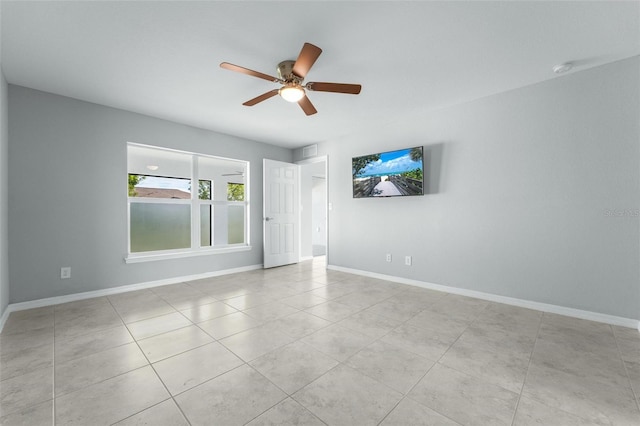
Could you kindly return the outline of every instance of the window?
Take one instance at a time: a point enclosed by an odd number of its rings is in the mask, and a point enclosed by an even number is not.
[[[129,254],[127,261],[154,258],[177,257],[248,248],[248,199],[246,190],[249,162],[164,149],[128,143],[128,198],[129,220]],[[197,181],[197,191],[193,186]]]

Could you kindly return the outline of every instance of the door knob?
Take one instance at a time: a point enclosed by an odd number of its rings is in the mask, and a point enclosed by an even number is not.
[[[266,221],[274,220],[275,218],[270,217],[266,217],[265,220]]]

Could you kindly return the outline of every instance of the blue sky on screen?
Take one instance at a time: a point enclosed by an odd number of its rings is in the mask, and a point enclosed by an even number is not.
[[[146,176],[136,187],[154,188],[173,189],[177,189],[186,192],[190,193],[190,179],[186,179],[166,178],[162,177]]]
[[[362,173],[358,175],[359,177],[390,174],[395,174],[417,169],[422,169],[422,161],[411,161],[410,154],[411,149],[407,149],[380,154],[380,160],[367,164]]]

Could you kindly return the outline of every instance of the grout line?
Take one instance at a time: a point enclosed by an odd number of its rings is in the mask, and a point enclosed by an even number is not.
[[[316,382],[329,373],[344,364],[337,360],[338,364],[328,370],[310,382],[298,389],[296,391],[289,395],[290,398],[306,410],[313,414],[317,418],[326,425],[327,423],[312,411],[295,398],[294,399],[294,394],[298,392],[308,386]]]
[[[117,420],[115,423],[111,423],[110,426],[114,426],[123,421],[132,418],[137,415],[140,414],[146,410],[149,409],[153,408],[161,404],[170,400],[172,398],[167,398],[146,408],[142,410],[132,414],[129,416],[122,419]]]
[[[245,425],[249,423],[262,415],[284,401],[291,397],[289,393],[270,380],[254,367],[247,362],[245,362],[245,366],[246,365],[253,370],[278,389],[285,394],[285,397],[255,416],[251,419],[244,423]],[[233,354],[238,356],[235,353]]]
[[[616,342],[616,346],[618,354],[623,366],[627,379],[630,388],[639,411],[640,411],[640,389],[636,390],[633,385],[629,371],[627,367],[627,362],[624,360],[618,339],[615,332],[613,330],[613,326],[610,326],[614,337],[614,341]]]
[[[170,398],[176,406],[182,415],[189,425],[191,425],[191,423],[184,412],[182,408],[177,402],[174,397],[174,396],[169,390],[167,386],[162,379],[156,370],[153,364],[149,362],[149,365],[158,379],[160,381],[167,392]],[[148,407],[141,411],[142,412],[152,407]]]
[[[408,398],[417,403],[429,409],[458,424],[460,423],[451,418],[446,414],[435,409],[436,408],[429,407],[414,399],[408,395],[420,384],[436,365],[445,365],[439,363],[460,338],[471,326],[473,322],[471,321],[467,321],[467,325],[461,332],[458,336],[424,374],[407,392],[402,399]],[[486,304],[482,311],[486,309],[489,304]],[[479,312],[474,318],[474,319],[481,314]],[[461,373],[468,375],[468,373],[462,372]],[[427,308],[422,311],[429,310]],[[406,323],[414,317],[406,321]],[[434,301],[434,305],[435,303],[438,301]],[[420,326],[415,328],[421,328]],[[444,366],[450,368],[450,367]]]
[[[410,388],[406,393],[397,390],[362,371],[346,364],[347,361],[355,356],[371,345],[377,342],[382,342],[382,339],[388,335],[394,330],[404,325],[407,325],[423,330],[425,329],[408,324],[414,317],[427,310],[431,306],[438,302],[435,300],[430,303],[427,303],[425,308],[416,313],[405,320],[401,321],[394,318],[385,317],[385,315],[373,314],[389,320],[400,321],[398,325],[392,328],[382,335],[376,338],[371,342],[346,359],[345,361],[340,363],[359,372],[361,374],[372,379],[386,387],[401,394],[402,396],[392,409],[388,411],[378,424],[382,423],[397,407],[403,400],[408,398],[422,406],[427,408],[458,424],[459,423],[449,417],[445,414],[414,400],[407,395],[420,383],[446,353],[464,333],[471,326],[471,321],[469,321],[467,326],[454,341],[449,346],[443,353],[438,360],[434,361],[420,354],[392,344],[390,345],[433,363],[425,372]],[[409,291],[410,290],[401,290],[389,298]],[[355,313],[347,317],[348,318],[356,314]],[[363,311],[368,309],[371,307],[363,309]],[[482,309],[484,310],[489,304]],[[357,313],[363,312],[359,310]]]
[[[216,379],[241,367],[245,365],[249,366],[244,360],[240,359],[242,363],[226,371],[208,379],[192,387],[182,391],[171,397],[176,403],[180,408],[182,412],[182,410],[175,400],[175,398],[193,390],[210,382],[211,381]]]
[[[520,392],[519,392],[514,411],[512,417],[511,425],[513,426],[515,423],[515,421],[524,389],[528,378],[533,357],[535,350],[536,345],[538,341],[543,320],[544,313],[541,314],[538,322],[538,326],[534,343],[532,346],[531,352],[529,357],[529,361],[527,365],[527,368]]]
[[[542,312],[542,314],[533,350],[529,362],[528,366],[527,371],[518,402],[516,409],[516,413],[514,413],[514,417],[513,421],[515,421],[515,414],[517,414],[517,409],[519,405],[524,389],[527,380],[529,376],[530,369],[533,359],[533,355],[535,351],[535,346],[539,340],[540,330],[541,330],[545,315],[558,315],[554,313]],[[546,402],[539,400],[535,398],[531,398],[537,403],[543,405],[551,409],[559,411],[568,415],[579,419],[584,422],[588,421],[588,419],[584,418],[579,414],[571,412],[559,407],[555,407],[550,405]],[[549,366],[544,368],[561,372],[563,371],[552,366]],[[610,327],[610,324],[605,324]],[[569,373],[570,375],[574,374]]]
[[[417,386],[429,372],[435,364],[435,361],[425,372],[409,389],[406,393],[400,392],[402,396],[400,399],[385,415],[378,423],[379,426],[408,396],[411,391]],[[412,319],[428,308],[424,307],[426,308],[419,311],[419,312],[402,322],[397,326],[391,329],[372,343],[363,348],[355,354],[348,358],[347,361],[352,358],[363,350],[367,347],[374,343],[379,342],[386,343],[381,340],[388,335],[394,330],[401,326],[405,325]],[[397,347],[404,351],[420,357],[430,362],[431,360],[419,354],[417,354],[411,351],[407,351],[406,349]],[[377,381],[377,379],[367,375],[367,374],[357,369],[356,370]],[[396,345],[391,345],[396,347]]]
[[[143,349],[140,347],[139,343],[135,338],[122,318],[123,317],[119,314],[109,299],[109,301],[119,317],[138,348],[147,361],[149,366],[165,389],[170,398],[178,408],[182,415],[189,425],[191,424],[182,409],[175,400],[173,396],[166,385],[157,372],[153,365],[150,361]],[[151,406],[145,408],[139,412],[132,415],[140,413],[145,410],[151,408]],[[117,421],[123,420],[122,418]],[[144,368],[144,366],[139,368]],[[164,400],[160,402],[167,401]]]

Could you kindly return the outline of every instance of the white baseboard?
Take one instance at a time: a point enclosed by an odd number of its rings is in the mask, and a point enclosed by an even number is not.
[[[258,269],[262,269],[263,265],[259,264],[236,268],[191,275],[133,284],[98,290],[72,294],[29,301],[9,304],[0,318],[0,334],[11,312],[35,308],[48,306],[75,301],[123,293],[138,290],[185,282],[237,273],[250,271]]]
[[[421,281],[349,268],[333,265],[327,265],[328,269],[400,283],[438,291],[476,298],[520,307],[598,322],[625,327],[634,328],[640,332],[640,321],[633,319],[577,309],[561,306],[503,296],[471,290],[453,287]]]
[[[636,329],[640,332],[640,321],[632,319],[549,304],[502,296],[471,290],[452,287],[421,281],[360,270],[333,265],[326,265],[328,269],[415,286],[428,289],[471,297],[546,312]],[[189,281],[208,278],[253,270],[262,269],[263,265],[252,265],[248,266],[187,276],[177,277],[98,290],[11,304],[9,304],[0,318],[0,334],[11,312],[53,305],[97,297],[105,296]]]

